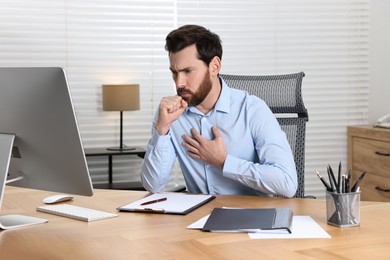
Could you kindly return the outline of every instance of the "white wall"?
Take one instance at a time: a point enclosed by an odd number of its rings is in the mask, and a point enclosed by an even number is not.
[[[370,85],[369,108],[369,113],[368,115],[369,123],[374,123],[377,118],[385,114],[390,113],[390,27],[390,17],[389,13],[390,7],[390,0],[371,0],[370,44]]]

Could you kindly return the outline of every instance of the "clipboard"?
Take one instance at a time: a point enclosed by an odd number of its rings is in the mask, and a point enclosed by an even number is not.
[[[291,233],[293,210],[286,208],[214,208],[202,229],[203,231],[218,232],[244,232],[253,233],[262,231]]]
[[[216,197],[212,195],[196,194],[172,193],[156,193],[136,201],[117,208],[117,210],[124,212],[134,212],[151,213],[172,214],[185,215],[199,207],[207,203]],[[167,199],[165,200],[145,205],[140,205],[146,202],[154,201],[163,199]]]

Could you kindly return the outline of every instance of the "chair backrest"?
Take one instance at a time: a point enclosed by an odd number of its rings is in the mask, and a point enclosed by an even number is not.
[[[304,187],[305,146],[305,141],[306,123],[308,120],[308,114],[303,102],[301,89],[303,76],[305,76],[304,72],[281,75],[234,75],[222,74],[220,75],[230,87],[247,91],[248,93],[259,97],[264,100],[276,117],[281,127],[285,132],[293,153],[296,166],[298,182],[298,188],[294,197],[302,198],[305,196]]]

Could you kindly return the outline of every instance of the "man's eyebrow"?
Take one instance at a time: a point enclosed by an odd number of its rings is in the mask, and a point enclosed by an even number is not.
[[[193,69],[193,67],[187,67],[182,69],[176,70],[174,68],[170,68],[168,69],[172,72],[180,72]]]

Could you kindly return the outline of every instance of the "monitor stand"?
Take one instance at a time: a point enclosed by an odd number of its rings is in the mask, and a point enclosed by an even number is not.
[[[8,134],[0,133],[0,209],[1,207],[7,178],[9,167],[15,135],[13,134]],[[20,215],[4,215],[0,217],[0,229],[9,229],[44,223],[48,221],[48,220],[40,218],[33,217]]]

